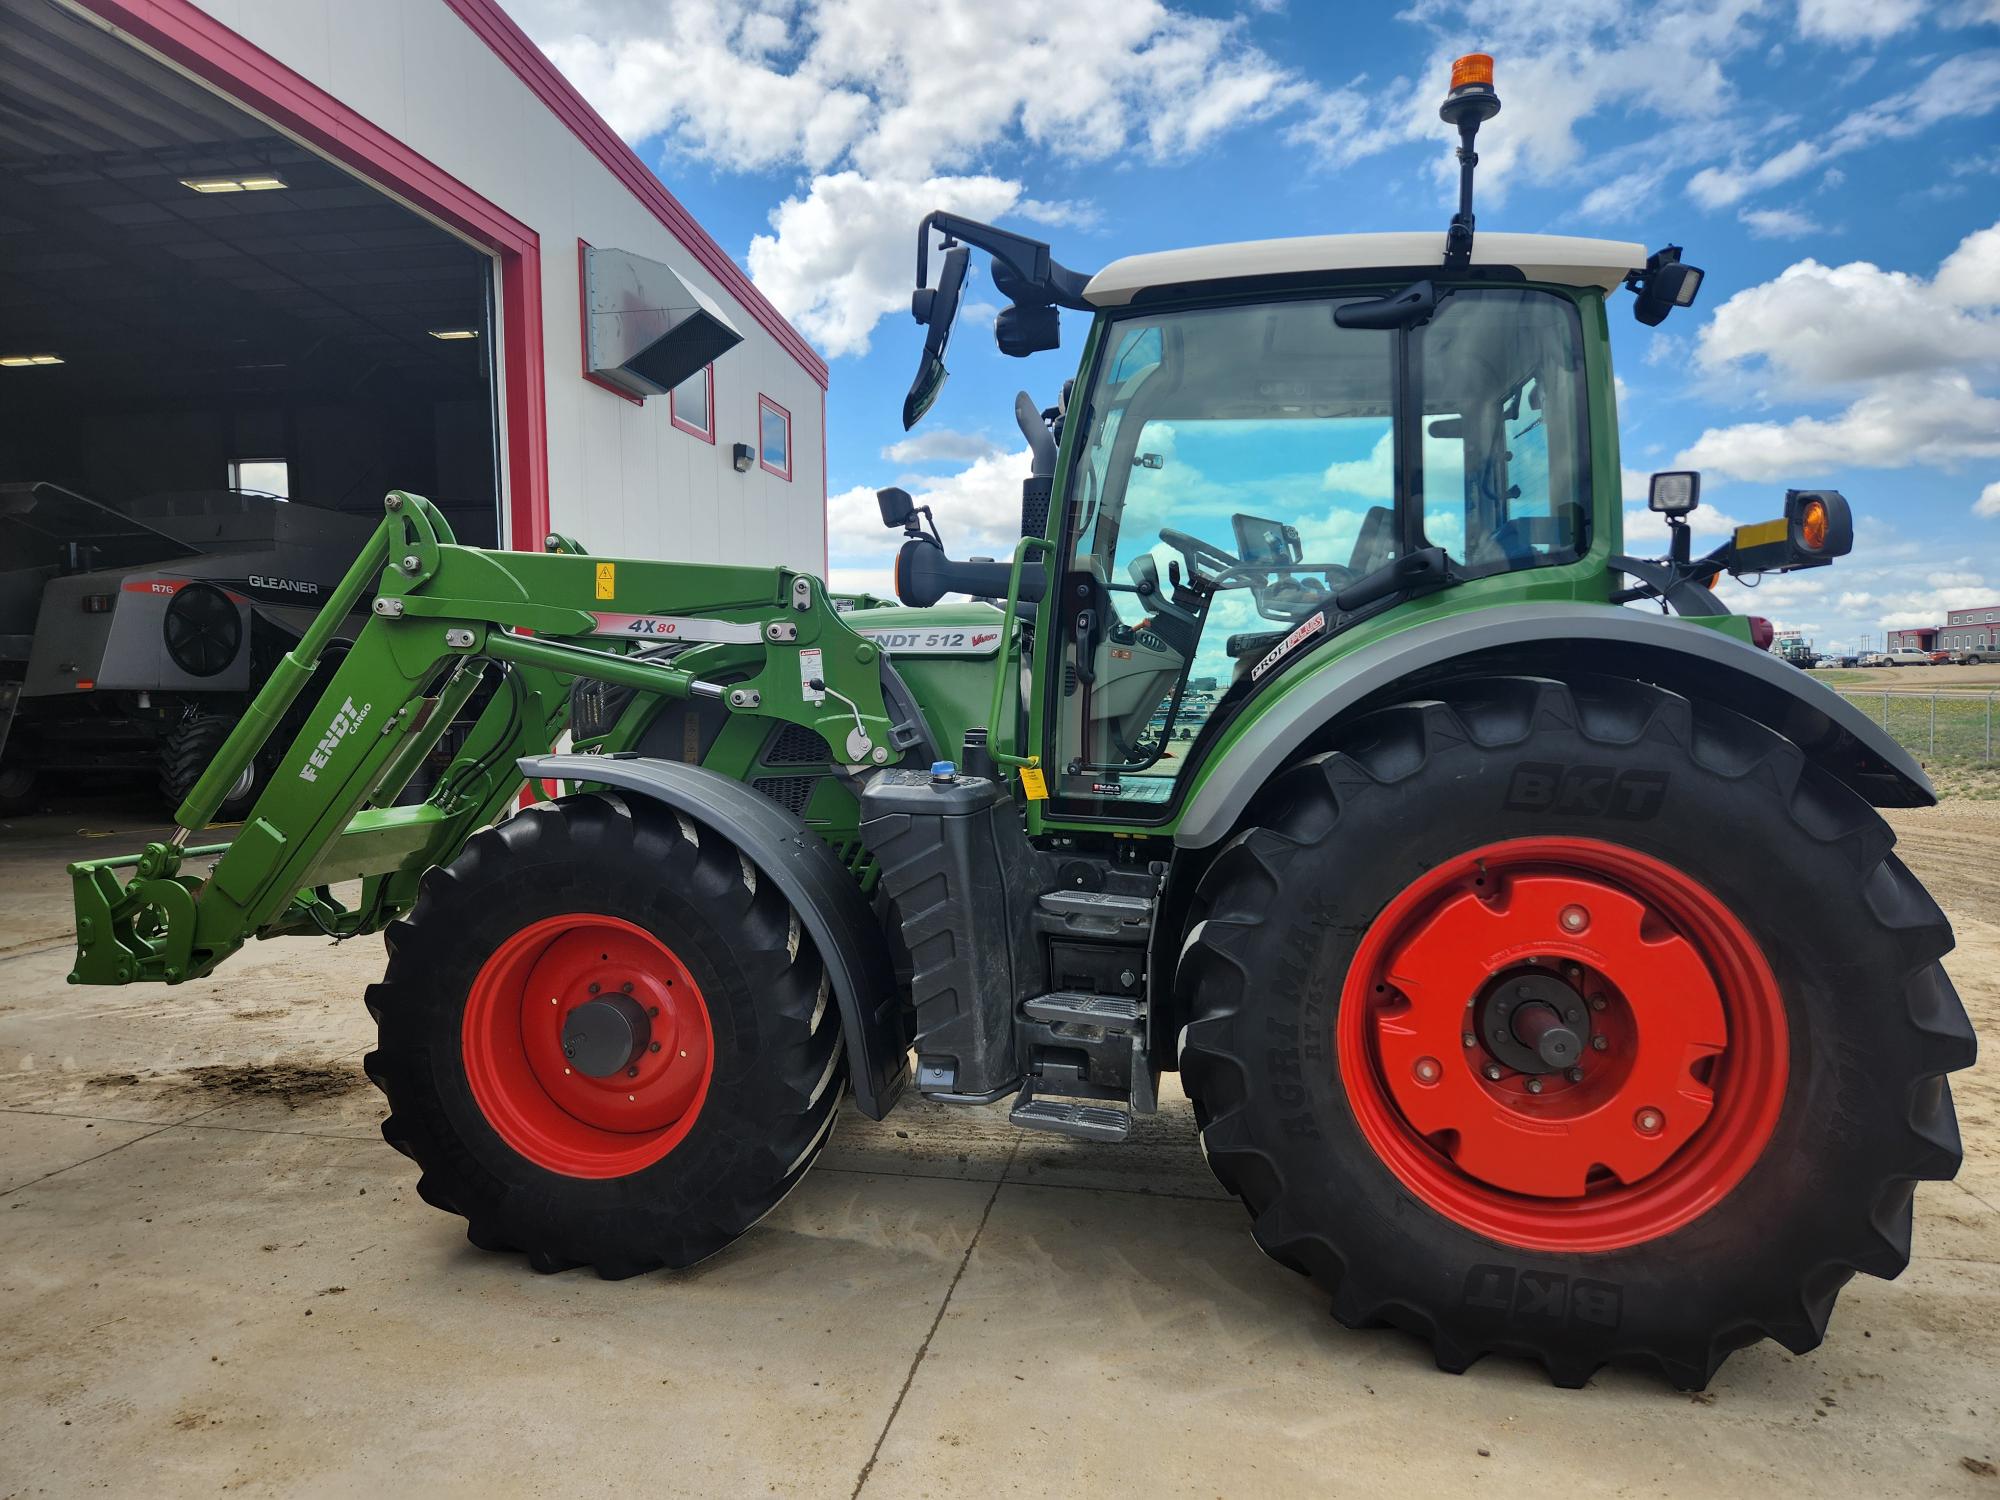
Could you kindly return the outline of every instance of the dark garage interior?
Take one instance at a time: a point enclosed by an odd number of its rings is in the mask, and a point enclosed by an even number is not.
[[[165,493],[235,488],[283,494],[293,502],[370,515],[391,486],[423,492],[443,505],[462,541],[491,546],[497,539],[495,435],[490,379],[489,258],[152,57],[46,0],[0,0],[0,482],[50,482],[118,507]]]

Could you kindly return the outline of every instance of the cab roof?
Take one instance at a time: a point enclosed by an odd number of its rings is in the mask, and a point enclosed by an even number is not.
[[[1250,278],[1385,268],[1403,271],[1422,266],[1442,266],[1446,235],[1439,230],[1298,237],[1232,243],[1136,255],[1116,260],[1092,277],[1083,294],[1095,307],[1123,306],[1150,289]],[[1629,271],[1645,268],[1648,252],[1638,243],[1588,238],[1479,231],[1474,240],[1470,262],[1476,267],[1512,267],[1530,281],[1614,290]]]

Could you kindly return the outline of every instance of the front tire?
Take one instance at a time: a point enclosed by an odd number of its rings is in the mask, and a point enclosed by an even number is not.
[[[751,1228],[799,1180],[828,1138],[847,1076],[838,1020],[823,962],[788,902],[734,845],[711,829],[656,805],[607,792],[546,802],[474,837],[454,864],[430,871],[411,915],[388,928],[389,969],[367,996],[381,1039],[365,1066],[391,1106],[383,1136],[422,1168],[418,1193],[433,1206],[466,1218],[468,1238],[483,1249],[523,1251],[541,1272],[590,1263],[607,1279],[699,1262]],[[605,1055],[599,1023],[617,1032],[617,1056]]]
[[[186,714],[168,730],[160,742],[157,767],[157,788],[170,816],[177,810],[229,737],[238,721],[234,717],[197,710]],[[215,821],[224,823],[240,822],[252,810],[268,779],[268,765],[261,751],[237,778],[214,813]]]
[[[1637,683],[1499,678],[1457,684],[1359,721],[1331,751],[1281,774],[1202,879],[1176,982],[1189,1023],[1180,1060],[1212,1167],[1252,1212],[1259,1245],[1332,1291],[1335,1316],[1352,1327],[1391,1323],[1429,1339],[1440,1367],[1460,1371],[1488,1351],[1537,1358],[1559,1385],[1579,1385],[1605,1363],[1651,1366],[1685,1389],[1703,1387],[1729,1352],[1768,1336],[1801,1353],[1821,1341],[1837,1291],[1856,1270],[1893,1278],[1909,1260],[1913,1183],[1954,1174],[1961,1154],[1945,1074],[1973,1061],[1973,1033],[1938,959],[1951,945],[1949,924],[1891,850],[1893,835],[1869,807],[1763,726]],[[1507,1021],[1509,1005],[1542,1006],[1528,1040]]]

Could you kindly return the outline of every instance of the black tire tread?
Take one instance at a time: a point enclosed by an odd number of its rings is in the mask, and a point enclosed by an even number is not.
[[[467,1219],[467,1238],[481,1250],[521,1252],[535,1271],[549,1274],[590,1264],[603,1279],[620,1279],[663,1268],[686,1268],[723,1248],[777,1205],[823,1148],[846,1087],[846,1054],[824,964],[786,899],[729,840],[714,830],[651,803],[600,792],[538,805],[470,839],[453,864],[428,871],[411,912],[387,928],[388,970],[367,992],[367,1005],[380,1026],[380,1045],[365,1058],[366,1074],[386,1096],[391,1111],[381,1128],[386,1142],[424,1168],[417,1190],[427,1204]],[[676,892],[714,932],[727,934],[732,956],[755,981],[759,1011],[779,1033],[762,1052],[756,1077],[758,1130],[743,1140],[731,1173],[702,1190],[699,1217],[668,1224],[637,1207],[628,1222],[581,1237],[571,1223],[538,1222],[528,1231],[483,1177],[468,1181],[456,1170],[464,1155],[439,1138],[437,1111],[430,1106],[429,1060],[409,1029],[395,1024],[406,1008],[425,1004],[424,970],[433,947],[503,874],[579,858],[635,872]]]
[[[1358,723],[1335,749],[1300,761],[1277,776],[1203,876],[1190,911],[1189,930],[1176,982],[1191,1022],[1183,1034],[1180,1061],[1212,1168],[1221,1184],[1246,1202],[1260,1247],[1331,1292],[1334,1317],[1349,1327],[1396,1325],[1429,1340],[1440,1368],[1459,1372],[1488,1352],[1538,1360],[1554,1384],[1582,1386],[1606,1360],[1580,1358],[1554,1342],[1472,1338],[1439,1311],[1388,1298],[1370,1285],[1369,1267],[1351,1263],[1327,1228],[1293,1222],[1281,1163],[1255,1143],[1246,1069],[1233,1050],[1230,1025],[1251,975],[1239,955],[1257,952],[1257,932],[1276,897],[1285,856],[1330,834],[1344,799],[1359,789],[1394,786],[1453,744],[1512,745],[1549,724],[1605,745],[1651,735],[1677,746],[1716,776],[1750,779],[1783,802],[1797,826],[1855,872],[1905,972],[1899,1002],[1921,1046],[1921,1070],[1910,1082],[1905,1133],[1869,1203],[1779,1297],[1735,1310],[1686,1346],[1643,1345],[1617,1350],[1609,1362],[1657,1369],[1680,1388],[1703,1388],[1730,1352],[1766,1336],[1801,1354],[1821,1342],[1837,1291],[1856,1271],[1892,1278],[1908,1264],[1914,1183],[1952,1177],[1961,1155],[1946,1073],[1971,1065],[1976,1046],[1970,1021],[1939,961],[1953,944],[1949,924],[1929,894],[1891,851],[1894,833],[1859,797],[1813,767],[1797,746],[1747,718],[1695,705],[1668,690],[1622,679],[1585,679],[1577,687],[1546,678],[1489,678],[1442,687],[1437,698],[1389,707]]]

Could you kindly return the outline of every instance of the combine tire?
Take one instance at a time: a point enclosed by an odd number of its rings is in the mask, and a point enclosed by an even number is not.
[[[455,863],[429,872],[410,916],[388,928],[388,972],[367,994],[380,1038],[365,1067],[390,1104],[383,1136],[423,1169],[417,1190],[430,1205],[466,1218],[468,1239],[483,1249],[523,1251],[538,1272],[589,1264],[608,1280],[698,1262],[751,1228],[799,1180],[829,1136],[846,1078],[839,1024],[822,960],[785,899],[728,840],[663,808],[610,793],[543,803],[472,839]]]
[[[221,715],[199,712],[186,716],[169,729],[159,745],[158,788],[170,816],[180,806],[234,729],[237,719]],[[260,756],[241,774],[214,815],[217,822],[239,822],[253,807],[265,784],[267,769]]]
[[[1838,1290],[1857,1271],[1892,1278],[1908,1263],[1914,1183],[1953,1176],[1961,1156],[1946,1074],[1974,1060],[1973,1032],[1939,961],[1953,940],[1943,915],[1891,850],[1893,835],[1872,809],[1779,736],[1747,719],[1630,681],[1488,678],[1378,712],[1275,780],[1202,879],[1176,980],[1187,1017],[1180,1060],[1213,1170],[1249,1207],[1261,1248],[1332,1292],[1334,1316],[1352,1328],[1392,1323],[1430,1340],[1439,1367],[1458,1372],[1489,1351],[1538,1359],[1558,1385],[1579,1386],[1606,1362],[1655,1368],[1683,1389],[1703,1387],[1729,1352],[1769,1336],[1796,1353],[1819,1344]]]

